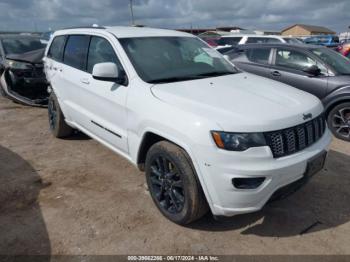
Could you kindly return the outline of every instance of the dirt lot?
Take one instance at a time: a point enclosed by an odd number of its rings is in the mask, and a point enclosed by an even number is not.
[[[49,135],[46,110],[21,106],[0,98],[0,254],[350,254],[350,145],[340,141],[333,141],[326,169],[317,175],[306,187],[287,199],[271,203],[263,211],[253,214],[239,216],[218,222],[208,216],[187,228],[178,226],[163,218],[157,210],[147,192],[143,174],[125,160],[96,142],[82,135],[77,135],[68,140],[58,140]],[[304,230],[313,225],[314,226],[302,234]]]

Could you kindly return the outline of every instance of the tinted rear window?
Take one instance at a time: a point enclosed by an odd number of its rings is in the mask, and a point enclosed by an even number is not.
[[[62,61],[65,42],[66,36],[58,36],[57,38],[56,36],[51,45],[47,56],[58,61]]]
[[[86,69],[86,62],[89,44],[90,38],[90,36],[76,35],[71,35],[73,36],[69,36],[65,49],[64,56],[64,63],[75,68],[85,71]]]
[[[224,46],[225,45],[231,45],[233,46],[238,45],[242,38],[243,37],[224,37],[218,40],[218,45]]]
[[[246,50],[246,55],[249,61],[257,63],[266,64],[268,64],[270,55],[270,48],[258,48],[254,49],[250,49]]]

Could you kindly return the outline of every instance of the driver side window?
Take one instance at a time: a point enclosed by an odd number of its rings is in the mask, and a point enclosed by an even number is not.
[[[122,67],[113,48],[109,42],[105,39],[101,37],[93,36],[92,35],[89,49],[87,67],[87,72],[92,73],[94,65],[101,63],[110,62],[114,63],[121,69]]]
[[[313,59],[307,55],[301,52],[295,50],[277,49],[276,56],[276,60],[275,64],[282,67],[296,70],[301,71],[305,69],[314,65],[318,66],[321,70],[322,75],[323,74],[327,74],[327,69],[321,64],[317,62]]]

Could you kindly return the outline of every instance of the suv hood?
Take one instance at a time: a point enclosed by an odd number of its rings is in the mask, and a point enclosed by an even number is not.
[[[298,125],[311,119],[304,120],[303,114],[312,114],[314,118],[321,114],[324,108],[317,97],[276,81],[246,73],[239,73],[237,74],[196,80],[154,85],[151,90],[155,97],[186,112],[194,114],[199,117],[198,120],[205,118],[219,125],[224,131],[235,132],[261,132],[278,130]]]
[[[45,51],[45,49],[40,49],[36,50],[20,54],[9,54],[5,57],[8,59],[25,62],[32,63],[32,64],[43,63],[42,59],[43,59]]]

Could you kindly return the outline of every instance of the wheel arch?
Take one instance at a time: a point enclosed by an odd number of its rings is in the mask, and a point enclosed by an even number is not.
[[[340,98],[336,99],[330,103],[326,105],[325,110],[325,114],[327,118],[328,116],[328,115],[331,111],[333,109],[340,104],[348,102],[350,102],[350,95],[348,96],[338,97]]]
[[[137,156],[137,164],[138,168],[142,171],[144,171],[144,166],[146,158],[147,153],[152,146],[156,143],[160,142],[161,141],[167,141],[179,147],[186,152],[186,153],[190,159],[189,159],[194,168],[195,168],[192,157],[192,155],[188,147],[176,139],[172,137],[167,136],[159,132],[152,130],[148,130],[143,134],[138,151]]]
[[[150,148],[156,143],[163,141],[167,141],[177,146],[183,150],[195,174],[195,176],[204,194],[206,201],[212,211],[213,209],[213,203],[205,183],[202,176],[198,173],[200,169],[197,162],[188,146],[188,144],[182,143],[176,139],[166,136],[159,132],[152,130],[151,132],[150,130],[145,132],[140,143],[136,161],[137,166],[141,171],[145,171],[145,162],[147,153]]]
[[[152,146],[154,144],[164,140],[168,141],[167,139],[153,132],[146,132],[143,136],[140,144],[137,156],[137,165],[140,170],[143,171],[145,170],[145,162],[147,153]]]

